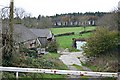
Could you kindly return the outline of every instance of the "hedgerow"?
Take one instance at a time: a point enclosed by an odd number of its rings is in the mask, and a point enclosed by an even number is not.
[[[86,45],[84,46],[83,47],[84,52],[86,56],[90,57],[90,56],[94,57],[92,56],[97,56],[105,54],[110,52],[111,51],[117,50],[119,41],[118,32],[116,31],[110,31],[106,28],[98,28],[94,34],[93,34],[91,38],[88,39]]]

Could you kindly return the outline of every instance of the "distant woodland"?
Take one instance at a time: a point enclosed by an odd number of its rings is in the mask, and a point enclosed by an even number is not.
[[[78,13],[80,12],[76,13],[72,13],[60,14],[56,14],[52,16],[46,16],[38,15],[38,17],[31,17],[31,14],[26,12],[24,9],[20,8],[15,8],[14,13],[15,16],[14,17],[15,23],[18,24],[22,24],[26,26],[26,27],[33,28],[43,28],[58,27],[67,27],[82,26],[91,26],[102,25],[98,23],[101,23],[103,21],[104,23],[104,20],[101,19],[105,18],[107,19],[114,13],[112,12],[94,12]],[[8,20],[9,16],[8,17],[9,13],[9,9],[3,9],[2,14],[2,18],[4,21]]]

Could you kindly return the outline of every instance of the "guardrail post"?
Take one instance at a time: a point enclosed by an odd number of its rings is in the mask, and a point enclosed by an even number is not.
[[[18,80],[18,72],[16,72],[16,80]]]

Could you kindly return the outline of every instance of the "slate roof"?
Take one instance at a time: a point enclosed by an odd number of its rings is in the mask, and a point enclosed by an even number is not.
[[[14,33],[13,37],[14,35],[14,39],[17,43],[21,42],[24,42],[30,40],[36,39],[38,37],[33,33],[26,27],[20,24],[15,24],[14,27],[14,31],[13,35]],[[0,22],[0,33],[2,30],[2,24]],[[9,25],[5,24],[5,28],[7,26]],[[9,27],[7,27],[7,28],[8,28]]]
[[[44,38],[50,39],[48,38],[53,38],[52,32],[48,29],[29,29],[26,27],[20,24],[14,24],[14,40],[17,42],[23,42],[35,39],[37,39],[38,37],[41,38],[43,37]],[[2,27],[0,23],[0,30],[2,30]]]
[[[38,36],[36,37],[42,37],[40,38],[44,37],[45,39],[45,36],[48,40],[48,38],[52,38],[53,37],[52,32],[48,29],[29,29],[36,35]]]
[[[24,42],[30,40],[37,39],[37,36],[29,30],[29,29],[22,25],[14,25],[14,37],[15,41],[20,42]]]

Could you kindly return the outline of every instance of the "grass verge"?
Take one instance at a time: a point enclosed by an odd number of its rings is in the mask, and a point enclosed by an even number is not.
[[[66,70],[69,68],[59,60],[59,58],[60,54],[54,53],[49,53],[47,54],[46,54],[39,58],[30,58],[29,56],[29,59],[27,55],[26,58],[26,60],[22,59],[25,61],[23,61],[24,63],[20,64],[24,66],[23,67],[25,66],[23,65],[27,65],[25,67],[28,66],[26,67],[32,68],[47,69],[53,69]],[[46,79],[49,78],[47,79],[52,78],[50,79],[55,78],[67,78],[67,75],[55,75],[57,74],[53,75],[55,74],[51,74],[37,73],[19,73],[19,78],[21,78],[25,80],[28,79],[33,80],[37,78],[40,79],[44,80],[42,79]],[[3,74],[3,78],[7,78],[5,79],[10,78],[12,78],[10,79],[15,78],[15,73],[13,72],[4,72]]]
[[[81,71],[85,71],[84,70],[81,66],[75,64],[71,65],[77,68],[77,70]]]

